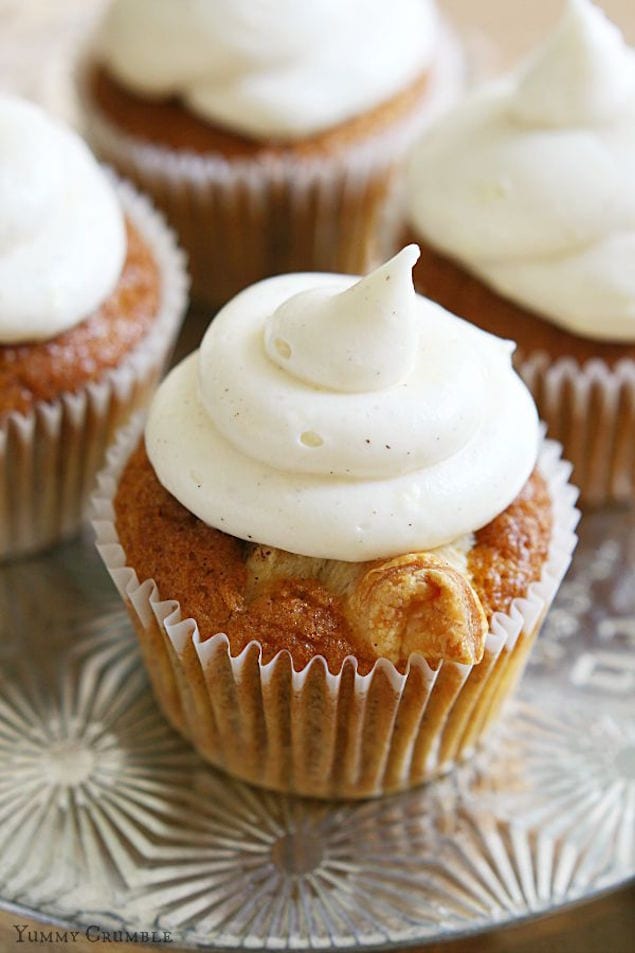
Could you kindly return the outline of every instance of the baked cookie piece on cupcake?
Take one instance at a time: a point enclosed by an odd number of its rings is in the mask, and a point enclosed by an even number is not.
[[[282,0],[263,4],[245,0],[114,0],[80,72],[80,89],[88,138],[98,154],[151,194],[176,228],[189,255],[195,298],[217,306],[244,287],[268,275],[297,270],[365,271],[391,188],[395,166],[432,112],[457,93],[462,69],[458,48],[437,13],[433,0],[399,0],[389,5],[372,0],[316,0],[310,3]]]
[[[532,392],[551,435],[563,443],[565,455],[574,463],[574,478],[586,503],[635,500],[635,178],[635,52],[626,46],[616,27],[589,0],[570,0],[561,23],[540,49],[512,75],[481,88],[437,124],[415,149],[409,171],[407,212],[410,224],[401,239],[421,241],[423,253],[414,274],[418,290],[484,329],[517,340],[516,365]]]
[[[16,556],[45,547],[77,531],[97,473],[116,428],[148,400],[169,353],[184,312],[187,286],[183,260],[162,220],[133,189],[106,174],[77,135],[49,117],[37,107],[16,97],[0,96],[0,502],[0,557]]]
[[[555,444],[542,444],[534,402],[510,364],[512,345],[486,334],[414,293],[411,271],[419,252],[412,246],[364,279],[334,274],[296,274],[268,279],[242,292],[218,314],[199,350],[174,369],[155,394],[143,439],[137,426],[123,435],[101,480],[96,500],[99,550],[131,614],[158,701],[173,724],[214,764],[253,783],[283,791],[323,797],[367,797],[411,787],[451,767],[475,748],[509,696],[568,564],[575,541],[575,495]]]

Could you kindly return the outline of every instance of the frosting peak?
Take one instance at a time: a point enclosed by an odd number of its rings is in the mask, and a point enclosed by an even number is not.
[[[127,87],[146,96],[180,96],[187,106],[203,118],[254,137],[296,139],[322,131],[378,105],[405,88],[430,66],[439,34],[436,7],[432,0],[331,0],[113,0],[98,36],[99,54],[110,71]]]
[[[619,31],[601,10],[586,0],[569,0],[565,13],[558,27],[523,68],[511,105],[511,113],[518,120],[528,124],[559,126],[586,125],[611,121],[631,102],[635,93],[635,66],[632,53],[626,45]]]
[[[411,269],[419,251],[412,245],[364,280],[345,275],[301,274],[274,277],[244,290],[216,316],[197,353],[178,366],[160,387],[151,409],[146,434],[147,450],[160,482],[198,518],[231,534],[307,556],[358,561],[435,548],[483,526],[513,500],[534,467],[538,441],[537,414],[528,392],[511,367],[511,345],[470,326],[412,291]],[[344,386],[348,353],[356,387]],[[369,369],[377,366],[382,374],[381,387]],[[328,358],[332,352],[336,371],[328,377]],[[380,348],[370,339],[377,330]]]
[[[457,259],[503,295],[581,336],[618,341],[635,341],[635,178],[635,53],[625,45],[619,33],[589,0],[571,0],[555,32],[528,62],[506,79],[483,86],[437,124],[414,151],[409,171],[410,207],[415,231],[440,250]]]
[[[302,292],[282,304],[266,322],[265,337],[267,354],[278,366],[311,384],[341,392],[359,392],[381,390],[403,381],[411,371],[415,360],[418,331],[416,316],[416,300],[411,271],[421,253],[416,245],[410,245],[381,267],[346,290],[336,293],[320,288]]]
[[[85,318],[106,299],[118,281],[126,254],[126,240],[123,216],[114,190],[85,145],[77,135],[50,118],[38,107],[14,97],[0,95],[0,342],[5,344],[53,338]]]

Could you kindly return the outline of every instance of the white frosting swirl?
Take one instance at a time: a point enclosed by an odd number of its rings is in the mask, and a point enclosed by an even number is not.
[[[264,138],[296,139],[322,131],[378,105],[409,84],[430,65],[438,36],[436,8],[432,0],[345,0],[113,0],[98,38],[99,55],[114,76],[130,89],[146,96],[180,96],[187,106],[203,118],[248,135]]]
[[[218,314],[197,352],[177,367],[161,385],[152,406],[146,431],[147,451],[161,484],[201,520],[233,535],[308,556],[357,561],[434,548],[476,530],[502,511],[519,492],[535,464],[538,441],[537,413],[530,396],[511,366],[512,345],[482,332],[413,292],[411,271],[419,250],[412,245],[365,279],[339,275],[299,274],[270,278],[242,292]]]
[[[115,192],[84,143],[76,134],[50,118],[36,106],[13,97],[0,96],[0,342],[7,344],[52,338],[81,321],[105,300],[118,281],[126,254],[126,240],[124,220]]]
[[[635,342],[635,58],[617,30],[589,0],[571,0],[560,25],[537,52],[512,78],[482,88],[439,123],[414,153],[410,171],[410,213],[415,229],[431,243],[460,261],[505,296],[584,337]]]

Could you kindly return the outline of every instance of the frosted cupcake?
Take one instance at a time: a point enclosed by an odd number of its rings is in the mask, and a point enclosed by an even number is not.
[[[147,401],[173,342],[183,314],[186,296],[186,279],[182,259],[161,219],[130,187],[116,183],[99,167],[80,138],[31,104],[4,95],[0,99],[0,421],[0,558],[38,550],[77,531],[89,493],[116,428]]]
[[[575,541],[575,494],[555,445],[541,446],[537,415],[529,393],[511,367],[511,346],[469,325],[413,292],[411,270],[418,253],[412,246],[364,280],[327,273],[273,277],[242,292],[219,313],[199,349],[169,374],[153,401],[143,441],[134,427],[123,436],[98,487],[96,527],[100,552],[129,610],[158,699],[169,719],[210,762],[248,781],[278,790],[323,797],[365,797],[407,788],[446,770],[475,748],[511,692],[569,561]]]
[[[558,28],[528,62],[510,77],[480,89],[438,124],[417,147],[410,167],[407,240],[415,236],[423,242],[423,253],[414,275],[418,290],[488,331],[517,340],[516,366],[531,389],[550,434],[561,441],[574,466],[574,476],[587,503],[635,499],[635,193],[632,170],[635,166],[635,55],[601,11],[586,0],[571,0]]]
[[[375,232],[385,210],[395,166],[429,115],[456,92],[460,74],[459,57],[430,0],[398,0],[390,5],[373,0],[255,3],[245,0],[204,0],[186,5],[180,0],[114,0],[83,68],[80,82],[88,139],[99,154],[151,194],[176,228],[189,256],[196,297],[217,306],[242,288],[265,276],[295,270],[364,271],[372,254]]]

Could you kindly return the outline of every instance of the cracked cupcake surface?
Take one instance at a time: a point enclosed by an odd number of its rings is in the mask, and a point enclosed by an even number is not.
[[[253,640],[261,644],[265,663],[283,649],[289,651],[297,669],[303,668],[315,655],[324,655],[331,671],[338,672],[346,656],[356,656],[361,672],[369,671],[378,657],[389,657],[404,671],[410,650],[421,653],[430,662],[446,659],[466,663],[480,661],[485,636],[494,612],[507,612],[514,598],[523,596],[540,576],[547,557],[552,525],[551,501],[544,479],[536,470],[511,505],[471,538],[462,541],[462,547],[443,547],[435,553],[412,554],[394,559],[355,563],[298,556],[276,548],[247,543],[206,525],[175,500],[159,483],[141,444],[130,460],[120,482],[115,504],[117,531],[130,565],[134,565],[140,579],[153,578],[160,591],[179,601],[183,617],[196,619],[203,639],[225,631],[234,656]],[[416,593],[425,584],[429,591]],[[443,574],[451,578],[444,586]]]

